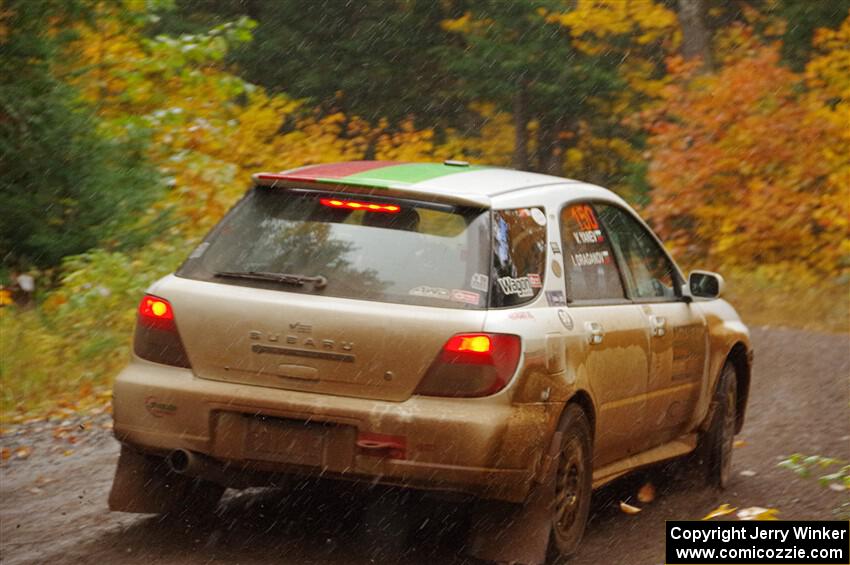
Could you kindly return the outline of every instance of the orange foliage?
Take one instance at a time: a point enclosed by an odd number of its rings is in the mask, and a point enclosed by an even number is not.
[[[845,162],[850,162],[850,154],[841,139],[847,129],[821,116],[822,107],[803,91],[802,77],[780,65],[777,46],[760,47],[731,63],[713,76],[692,77],[687,70],[680,71],[676,82],[664,89],[662,109],[645,115],[649,123],[652,158],[649,175],[653,190],[649,214],[664,238],[692,260],[698,257],[715,266],[791,265],[822,274],[840,274],[843,257],[847,257],[847,219],[850,215],[847,185],[834,175],[835,163],[829,153],[839,150]]]

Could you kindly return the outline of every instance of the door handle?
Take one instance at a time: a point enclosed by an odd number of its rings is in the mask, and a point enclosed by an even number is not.
[[[663,337],[666,333],[666,318],[660,316],[650,315],[651,330],[652,336],[657,337]]]
[[[604,335],[604,332],[601,324],[597,322],[585,322],[585,328],[588,334],[587,338],[590,345],[594,345],[602,343]]]

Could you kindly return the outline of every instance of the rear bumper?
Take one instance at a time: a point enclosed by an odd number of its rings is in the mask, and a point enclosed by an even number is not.
[[[118,377],[114,386],[115,437],[148,453],[164,454],[176,449],[195,451],[244,469],[376,482],[422,489],[459,492],[487,498],[516,502],[523,501],[537,471],[546,440],[549,406],[545,404],[509,405],[504,398],[460,399],[412,397],[402,403],[316,394],[198,379],[188,370],[135,359]],[[263,454],[246,447],[248,425],[257,415],[323,425],[328,430],[322,447],[310,454]],[[392,459],[385,453],[364,452],[356,446],[359,433],[403,437],[406,447],[404,459]]]

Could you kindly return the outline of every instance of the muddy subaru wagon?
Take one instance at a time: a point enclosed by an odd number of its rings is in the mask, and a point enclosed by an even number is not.
[[[463,163],[421,164],[364,161],[304,167],[280,173],[258,173],[249,192],[193,251],[177,272],[152,284],[139,306],[133,358],[114,385],[114,431],[123,446],[110,500],[113,511],[160,512],[214,507],[225,488],[279,483],[281,477],[311,476],[473,495],[482,505],[501,504],[499,513],[483,511],[484,520],[511,513],[512,530],[527,528],[518,538],[564,556],[574,553],[584,530],[592,490],[638,467],[696,452],[711,482],[721,486],[728,480],[733,436],[742,426],[750,379],[751,348],[747,329],[722,295],[722,277],[697,270],[686,279],[655,236],[623,200],[604,188],[556,177]]]

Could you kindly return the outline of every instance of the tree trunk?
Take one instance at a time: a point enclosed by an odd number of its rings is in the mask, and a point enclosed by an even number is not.
[[[525,82],[521,81],[514,96],[513,110],[513,114],[515,130],[515,142],[513,154],[513,168],[520,170],[528,170],[529,166],[528,145],[528,125],[527,96],[527,88]]]
[[[686,60],[698,58],[702,60],[703,71],[713,71],[713,63],[711,47],[711,34],[706,24],[705,15],[705,5],[704,0],[678,0],[678,17],[682,31],[682,38],[681,53]]]
[[[563,148],[560,138],[560,134],[562,127],[562,120],[541,117],[539,120],[538,135],[538,159],[537,170],[542,173],[550,174],[559,176],[563,175]]]

